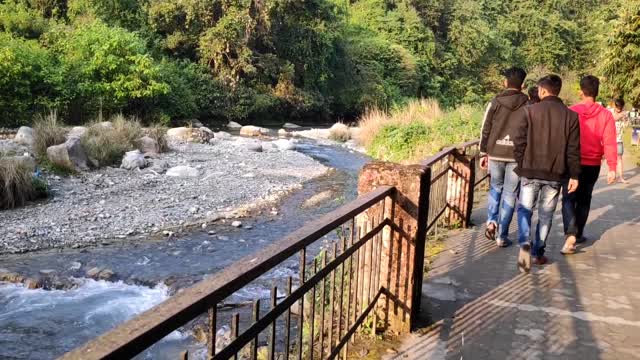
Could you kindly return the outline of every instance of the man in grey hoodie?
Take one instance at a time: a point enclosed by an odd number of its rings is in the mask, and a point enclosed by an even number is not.
[[[522,68],[513,67],[504,72],[504,82],[505,90],[499,94],[488,104],[483,122],[480,147],[481,157],[480,165],[484,169],[488,168],[491,178],[491,182],[488,203],[488,216],[485,236],[496,243],[500,247],[507,247],[513,243],[508,239],[509,228],[514,212],[516,199],[519,187],[519,177],[514,171],[516,167],[513,139],[517,131],[517,127],[526,116],[524,109],[529,99],[521,90],[527,74]]]

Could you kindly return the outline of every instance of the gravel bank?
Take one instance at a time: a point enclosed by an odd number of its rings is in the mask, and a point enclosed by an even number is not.
[[[79,247],[128,239],[146,238],[151,234],[166,236],[169,231],[179,231],[186,226],[212,222],[223,217],[238,217],[249,208],[269,204],[290,191],[300,187],[303,182],[325,174],[328,168],[309,157],[295,151],[283,151],[267,145],[263,152],[250,151],[247,144],[250,140],[237,138],[226,141],[219,141],[214,144],[173,143],[171,152],[160,155],[151,168],[131,171],[115,168],[108,168],[63,178],[49,176],[48,181],[54,197],[44,202],[12,210],[0,211],[0,253],[13,253],[64,247]],[[198,175],[194,177],[173,177],[157,172],[163,162],[169,167],[184,165],[197,169]]]

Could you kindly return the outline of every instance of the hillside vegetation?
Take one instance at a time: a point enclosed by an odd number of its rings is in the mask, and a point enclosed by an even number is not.
[[[5,0],[0,2],[0,126],[13,127],[31,122],[34,114],[56,110],[63,121],[72,125],[119,113],[165,124],[181,120],[198,119],[206,123],[231,120],[254,121],[354,119],[369,108],[393,109],[415,98],[436,98],[445,108],[485,102],[499,87],[499,70],[512,64],[558,72],[605,72],[611,79],[625,79],[618,74],[637,68],[637,52],[623,51],[629,41],[638,41],[628,34],[637,32],[637,1],[560,0],[390,0],[339,1],[335,0]],[[638,95],[636,82],[613,81],[610,91]],[[608,51],[622,55],[603,63]]]

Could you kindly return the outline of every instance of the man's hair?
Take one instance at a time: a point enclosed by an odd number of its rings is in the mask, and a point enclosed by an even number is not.
[[[518,89],[522,88],[522,86],[527,75],[526,71],[524,69],[517,67],[512,67],[502,72],[507,82],[507,86],[510,88],[514,88]]]
[[[623,98],[617,98],[614,103],[615,103],[616,108],[623,110],[625,106],[625,102]]]
[[[550,74],[540,79],[537,83],[538,87],[542,88],[548,91],[553,95],[558,96],[562,88],[562,80],[559,76],[554,74]]]
[[[599,90],[600,82],[598,78],[592,75],[587,75],[582,78],[580,82],[580,87],[584,95],[595,99],[599,95]]]
[[[528,95],[530,100],[535,103],[540,102],[540,100],[538,92],[538,86],[534,85],[535,86],[530,86],[528,89]]]

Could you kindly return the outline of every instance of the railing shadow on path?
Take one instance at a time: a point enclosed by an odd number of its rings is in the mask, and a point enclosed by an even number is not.
[[[418,324],[424,328],[403,343],[397,354],[389,355],[388,359],[579,359],[638,358],[628,343],[630,333],[638,333],[639,320],[632,310],[640,310],[640,302],[636,297],[637,286],[628,289],[620,282],[603,286],[603,280],[638,280],[631,270],[625,272],[625,264],[616,261],[622,259],[631,264],[640,251],[627,249],[634,235],[640,241],[640,191],[639,168],[626,173],[631,181],[626,185],[604,186],[602,178],[594,196],[587,232],[591,239],[581,247],[581,253],[564,259],[559,253],[564,239],[562,233],[562,219],[559,210],[554,219],[554,226],[547,249],[552,263],[542,268],[536,268],[531,275],[519,274],[516,269],[517,247],[501,250],[484,238],[484,225],[453,233],[445,243],[446,249],[435,261],[423,286],[422,311]],[[484,224],[486,209],[479,207],[474,210],[473,223]],[[515,220],[509,233],[512,239],[517,237]],[[636,226],[633,230],[616,228]],[[611,327],[621,326],[616,333]]]

